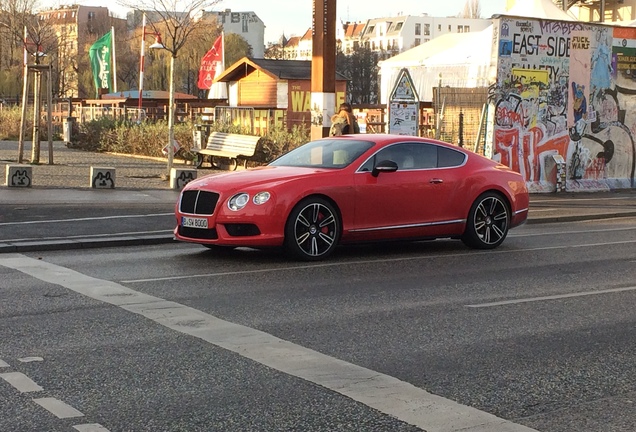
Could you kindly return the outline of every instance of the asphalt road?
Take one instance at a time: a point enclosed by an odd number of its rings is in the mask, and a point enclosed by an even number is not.
[[[0,329],[0,430],[13,431],[390,431],[454,431],[633,432],[636,428],[636,338],[633,305],[636,298],[636,217],[555,224],[529,224],[512,231],[505,243],[495,251],[470,251],[457,241],[444,241],[339,248],[331,261],[310,264],[287,261],[281,254],[243,249],[219,253],[194,245],[177,244],[0,255]]]

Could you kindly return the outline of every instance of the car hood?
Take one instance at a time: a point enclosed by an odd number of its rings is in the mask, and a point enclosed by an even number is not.
[[[273,166],[264,166],[240,171],[229,172],[225,173],[208,175],[192,181],[185,185],[184,190],[195,189],[206,189],[218,191],[233,190],[265,185],[272,186],[294,180],[320,174],[333,172],[332,169],[301,167]]]

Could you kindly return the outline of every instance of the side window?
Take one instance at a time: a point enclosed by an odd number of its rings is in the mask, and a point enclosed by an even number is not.
[[[453,167],[461,165],[464,163],[466,157],[464,153],[443,147],[439,147],[438,152],[438,157],[437,166],[441,168],[444,167]]]
[[[360,169],[360,171],[372,171],[375,163],[386,160],[394,161],[398,166],[398,170],[408,170],[434,168],[437,167],[438,155],[437,151],[438,147],[436,145],[419,143],[401,143],[392,145],[383,149],[367,161]]]
[[[395,161],[398,165],[398,170],[408,170],[434,168],[437,166],[437,146],[431,144],[415,143],[405,143],[390,147],[396,149],[393,150]]]

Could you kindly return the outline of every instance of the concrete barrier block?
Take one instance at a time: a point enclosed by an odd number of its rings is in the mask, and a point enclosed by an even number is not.
[[[90,185],[92,188],[107,189],[114,189],[115,187],[116,169],[113,167],[102,167],[90,166]]]
[[[171,168],[170,183],[171,189],[181,190],[186,184],[193,180],[197,178],[197,170],[193,168]]]
[[[20,164],[6,164],[6,185],[9,187],[32,187],[32,166],[28,165]]]

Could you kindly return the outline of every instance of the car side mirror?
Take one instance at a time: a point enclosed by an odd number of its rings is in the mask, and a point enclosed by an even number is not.
[[[376,164],[376,165],[373,169],[372,173],[371,173],[374,177],[378,176],[380,172],[384,172],[386,173],[393,172],[397,171],[398,167],[397,163],[391,160],[383,160]]]

